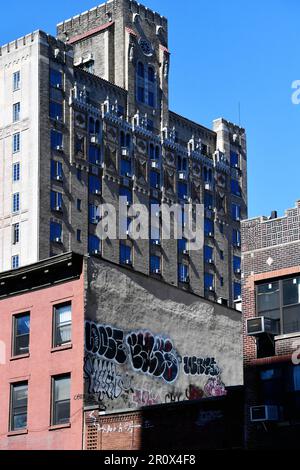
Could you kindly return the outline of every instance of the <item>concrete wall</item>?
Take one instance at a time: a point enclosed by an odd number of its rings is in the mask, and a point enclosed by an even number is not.
[[[100,403],[100,407],[107,411],[133,408],[155,404],[194,399],[226,393],[225,386],[238,385],[242,384],[242,364],[241,319],[240,313],[203,299],[156,280],[113,265],[101,260],[90,258],[88,262],[88,281],[85,312],[86,322],[86,349],[85,362],[86,392],[85,405]]]

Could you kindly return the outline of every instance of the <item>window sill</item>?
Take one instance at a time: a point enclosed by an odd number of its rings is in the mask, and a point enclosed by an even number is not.
[[[7,436],[10,437],[21,435],[29,434],[28,433],[28,429],[22,429],[24,430],[12,431],[8,432]]]
[[[52,425],[48,428],[50,432],[51,431],[55,431],[57,430],[71,428],[71,423],[66,423],[64,424],[56,425]]]
[[[27,354],[24,354],[16,356],[12,356],[10,359],[10,361],[14,361],[19,360],[26,358],[29,358],[30,357],[30,353],[25,353]]]
[[[295,338],[300,337],[300,332],[294,332],[296,333],[282,334],[278,335],[274,337],[274,341],[287,339],[291,338]]]
[[[51,353],[72,349],[73,346],[72,343],[66,343],[68,344],[64,344],[64,345],[51,348]]]

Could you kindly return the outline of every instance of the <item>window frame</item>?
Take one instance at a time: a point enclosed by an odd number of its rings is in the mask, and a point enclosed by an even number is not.
[[[70,424],[71,420],[71,373],[67,373],[63,374],[51,376],[51,410],[50,425],[53,426],[62,426]],[[68,400],[55,400],[55,390],[56,392],[55,385],[59,379],[60,380],[64,379],[68,378],[70,382],[70,396]],[[63,423],[56,420],[57,414],[56,416],[57,411],[56,407],[57,403],[60,403],[64,401],[68,401],[69,403],[69,415],[68,420]]]
[[[68,302],[65,302],[53,305],[53,318],[52,339],[52,347],[55,348],[63,347],[64,346],[72,343],[72,302],[70,301],[66,301]],[[58,332],[59,330],[58,317],[57,313],[60,307],[65,307],[70,305],[71,314],[71,318],[70,325],[71,328],[70,339],[67,341],[58,342]]]
[[[9,415],[9,431],[11,432],[26,431],[28,427],[28,399],[29,385],[27,380],[23,381],[10,383],[10,394]],[[14,390],[18,387],[25,387],[23,386],[27,386],[27,393],[26,410],[26,426],[24,427],[20,427],[16,428],[14,424],[14,418],[17,414],[13,412],[16,408],[14,405]],[[19,413],[21,414],[25,414],[25,413]],[[22,407],[17,407],[20,408]]]

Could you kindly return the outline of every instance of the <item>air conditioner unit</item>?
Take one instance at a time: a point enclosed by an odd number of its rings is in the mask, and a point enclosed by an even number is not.
[[[261,422],[274,421],[278,421],[279,419],[279,410],[278,406],[262,405],[260,406],[254,406],[250,407],[250,418],[251,422]]]
[[[61,89],[62,89],[62,85],[58,83],[56,84],[56,88]]]
[[[211,190],[211,183],[205,183],[205,190]]]
[[[95,195],[100,195],[101,193],[102,192],[98,189],[95,189],[94,192]]]
[[[183,256],[184,255],[188,255],[189,254],[188,249],[187,251],[186,249],[182,251]]]
[[[239,242],[238,242],[234,245],[237,247],[241,247],[241,243]]]
[[[132,261],[129,259],[128,258],[125,262],[125,264],[131,266],[132,265]]]
[[[207,208],[207,209],[211,211],[213,208],[213,206],[212,205],[208,205]]]
[[[60,206],[56,206],[55,209],[55,211],[60,212],[62,211],[62,207]]]
[[[56,243],[61,243],[61,238],[60,237],[56,237],[55,240]]]
[[[63,150],[63,146],[61,145],[57,145],[56,148],[57,151],[62,151]]]
[[[208,259],[207,263],[208,261],[208,264],[214,264],[214,263],[213,259]]]
[[[121,155],[124,156],[128,157],[129,155],[129,149],[126,147],[122,147],[121,150]]]
[[[160,240],[154,240],[152,241],[153,245],[155,245],[159,246],[161,244]]]
[[[59,121],[63,120],[62,119],[62,117],[60,116],[56,116],[56,120]]]
[[[209,291],[214,292],[214,287],[213,286],[209,286]]]
[[[262,317],[256,317],[248,319],[247,320],[247,335],[250,336],[259,336],[263,334],[267,334],[275,336],[278,332],[278,323],[273,319],[266,317],[260,316]]]
[[[93,134],[93,135],[90,136],[90,142],[96,144],[98,144],[99,140],[99,139],[98,135]]]
[[[159,163],[156,161],[151,161],[151,167],[155,169],[158,169],[159,167]]]
[[[234,272],[237,274],[241,274],[241,270],[239,267],[237,270],[236,268]]]
[[[228,306],[228,300],[224,298],[220,297],[221,298],[218,298],[217,302],[222,305],[227,306]]]
[[[190,281],[190,280],[189,276],[182,278],[181,281],[183,283],[189,283]]]
[[[179,180],[185,180],[187,176],[186,173],[187,172],[180,171],[182,172],[179,172],[178,176]]]
[[[96,255],[100,254],[99,250],[96,249],[92,251],[93,256],[94,255]]]
[[[212,232],[208,232],[208,237],[214,237],[214,233]]]
[[[161,274],[161,273],[160,269],[155,269],[154,272],[156,274]]]
[[[56,175],[56,180],[58,181],[62,181],[63,179],[64,178],[60,175]]]
[[[239,168],[239,164],[237,162],[235,165],[234,163],[234,168],[240,169]]]

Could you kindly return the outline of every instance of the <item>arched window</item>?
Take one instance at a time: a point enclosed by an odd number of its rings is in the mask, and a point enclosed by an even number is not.
[[[140,103],[144,103],[151,107],[156,108],[156,77],[155,70],[153,66],[148,66],[145,73],[145,66],[140,60],[137,64],[137,89],[136,87],[137,95],[137,99]]]

